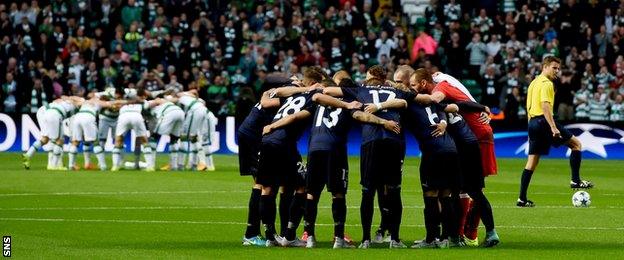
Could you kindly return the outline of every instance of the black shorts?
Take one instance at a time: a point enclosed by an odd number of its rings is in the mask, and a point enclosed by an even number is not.
[[[319,194],[326,184],[328,192],[346,194],[348,185],[348,162],[346,150],[341,148],[332,150],[316,151],[310,152],[307,159],[306,192],[312,194]]]
[[[381,140],[376,140],[363,144],[361,148],[361,159],[360,163],[361,177],[360,183],[364,189],[374,190],[376,187],[385,186],[400,186],[402,178],[402,167],[405,147],[403,143],[392,140],[385,139]]]
[[[250,175],[256,177],[258,170],[258,162],[261,143],[261,139],[254,138],[238,134],[239,158],[239,170],[241,176],[246,176]]]
[[[422,155],[420,167],[420,177],[422,190],[425,192],[434,190],[449,189],[455,188],[459,186],[459,161],[457,153],[448,152],[446,153],[423,153]]]
[[[460,184],[460,189],[464,192],[480,191],[485,185],[483,174],[483,170],[480,150],[478,141],[473,143],[461,144],[457,144],[458,151],[460,170],[460,174],[459,178]]]
[[[561,134],[561,138],[555,139],[552,134],[549,124],[543,116],[539,116],[537,117],[531,118],[528,124],[529,150],[529,154],[548,155],[550,150],[550,146],[558,147],[566,142],[571,139],[573,135],[565,128],[557,122],[555,121],[556,126]]]
[[[291,147],[281,146],[270,144],[262,144],[260,149],[259,160],[258,174],[256,179],[256,183],[264,186],[276,187],[281,186],[292,187],[296,188],[305,186],[305,180],[306,170],[296,146]]]

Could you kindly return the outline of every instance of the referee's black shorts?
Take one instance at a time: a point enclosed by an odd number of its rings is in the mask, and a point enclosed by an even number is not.
[[[361,179],[360,183],[364,189],[373,190],[380,186],[400,186],[402,178],[402,167],[404,156],[404,151],[405,147],[403,142],[397,141],[390,139],[382,139],[365,143],[361,147],[361,159],[360,163],[361,175]]]
[[[241,176],[245,176],[250,175],[256,177],[258,170],[258,162],[261,143],[261,138],[255,138],[244,135],[238,134],[239,158],[239,170]]]
[[[319,194],[323,189],[326,184],[327,186],[327,190],[333,193],[346,194],[348,185],[348,161],[346,149],[342,148],[337,149],[313,151],[309,153],[307,160],[306,192],[312,194]]]
[[[459,161],[457,153],[453,152],[445,152],[443,153],[423,153],[421,158],[420,171],[420,177],[422,190],[425,192],[430,191],[455,188],[459,186]]]
[[[528,125],[529,149],[529,154],[548,155],[550,150],[550,146],[558,147],[566,142],[571,139],[573,135],[565,128],[557,122],[555,120],[555,125],[561,134],[561,138],[554,138],[549,125],[544,116],[538,116],[530,119]]]
[[[263,143],[260,148],[258,174],[255,182],[261,185],[273,187],[283,186],[296,188],[305,186],[305,174],[306,176],[305,166],[299,153],[296,146],[286,146]]]

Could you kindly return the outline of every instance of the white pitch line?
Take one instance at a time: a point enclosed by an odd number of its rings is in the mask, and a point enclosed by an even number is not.
[[[200,194],[223,193],[249,193],[248,189],[244,191],[243,190],[223,191],[207,190],[209,191],[121,191],[99,192],[66,192],[44,193],[16,193],[0,194],[0,197],[23,196],[62,196],[85,195],[132,195],[155,194]]]
[[[33,207],[11,208],[0,208],[0,211],[43,211],[66,210],[110,210],[183,210],[206,209],[248,209],[248,206],[135,206],[127,206],[125,207]],[[573,209],[578,209],[572,206],[554,205],[546,205],[540,206],[534,209]],[[624,206],[611,206],[597,207],[593,206],[588,209],[624,209]],[[498,205],[493,205],[492,208],[499,209],[521,209],[516,206]],[[404,209],[423,209],[425,206],[417,205],[413,205],[409,206],[403,206]],[[319,209],[331,209],[331,206],[319,206]],[[359,206],[348,206],[347,209],[359,209]]]
[[[247,225],[247,223],[239,222],[200,221],[176,220],[133,220],[111,219],[65,219],[43,218],[0,218],[0,220],[7,221],[21,221],[44,222],[72,222],[95,223],[127,223],[150,224],[195,224],[218,225]],[[617,231],[624,230],[624,227],[576,227],[554,226],[532,226],[510,225],[498,225],[497,228],[502,229],[552,229],[575,230],[612,230]],[[402,224],[403,227],[424,227],[424,225]],[[317,223],[318,226],[332,226],[335,224]],[[360,225],[354,224],[347,224],[344,226],[355,227],[360,227]]]
[[[12,193],[0,194],[0,197],[32,196],[63,196],[86,195],[133,195],[156,194],[199,194],[228,193],[249,193],[249,190],[233,190],[229,191],[217,190],[207,190],[203,191],[114,191],[88,192],[63,192],[41,193]],[[570,195],[573,193],[559,192],[533,192],[530,194],[541,195]],[[517,194],[517,192],[497,191],[487,191],[486,189],[485,194]],[[594,196],[624,196],[624,193],[607,193],[603,194],[597,193],[593,193]],[[403,190],[402,193],[409,194],[420,194],[423,192],[419,191]],[[356,189],[351,191],[356,192]]]

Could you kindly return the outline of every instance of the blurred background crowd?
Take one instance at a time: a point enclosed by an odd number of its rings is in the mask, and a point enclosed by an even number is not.
[[[510,124],[520,124],[526,121],[525,94],[529,83],[539,73],[541,58],[553,54],[563,60],[561,77],[557,82],[555,113],[562,121],[624,121],[624,1],[572,0],[485,0],[481,1],[433,0],[279,0],[257,1],[181,0],[44,0],[19,1],[0,1],[0,111],[7,113],[32,113],[61,95],[84,95],[107,88],[186,89],[192,83],[197,85],[209,109],[219,116],[244,115],[257,99],[268,74],[300,75],[307,66],[320,66],[329,73],[346,69],[357,82],[363,81],[367,67],[380,63],[391,74],[398,65],[408,64],[450,74],[460,79],[480,102],[491,107],[495,118]]]

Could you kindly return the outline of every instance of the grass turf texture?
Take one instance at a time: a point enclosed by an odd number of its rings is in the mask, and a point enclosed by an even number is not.
[[[333,228],[329,193],[322,194],[317,223],[318,249],[242,247],[240,242],[244,233],[251,178],[239,176],[236,156],[215,156],[217,172],[152,172],[123,171],[114,173],[96,171],[64,172],[44,170],[45,154],[37,154],[30,171],[23,170],[18,153],[1,153],[0,160],[0,235],[12,235],[12,256],[18,258],[50,257],[111,258],[196,257],[207,258],[273,258],[292,257],[321,258],[337,257],[356,258],[410,258],[423,256],[472,258],[476,257],[537,258],[620,258],[623,243],[624,225],[623,161],[587,160],[583,162],[582,176],[595,182],[597,188],[591,190],[592,204],[590,208],[574,208],[571,203],[572,191],[569,187],[568,160],[543,160],[533,178],[528,197],[537,203],[537,208],[516,208],[515,204],[523,159],[498,159],[500,174],[487,180],[487,194],[493,206],[497,230],[503,242],[493,249],[474,248],[423,250],[388,250],[387,243],[368,250],[346,250],[336,251],[331,249]],[[421,191],[418,178],[419,158],[407,158],[404,170],[402,198],[404,207],[401,236],[406,245],[424,237]],[[360,196],[358,157],[350,159],[350,185],[347,200],[348,211],[346,232],[359,243],[361,236],[359,210]],[[373,233],[377,225],[379,215],[376,208]],[[478,238],[485,238],[482,226]],[[159,158],[160,164],[167,160],[164,156]]]

